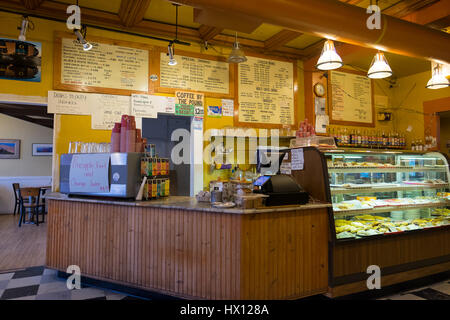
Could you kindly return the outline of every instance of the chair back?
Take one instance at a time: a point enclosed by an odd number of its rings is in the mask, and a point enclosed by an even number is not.
[[[32,188],[19,188],[18,191],[19,197],[22,202],[24,198],[33,197],[32,199],[34,199],[32,203],[39,203],[40,193],[40,188],[36,188],[30,187]]]
[[[15,199],[17,201],[19,199],[18,190],[20,187],[19,183],[13,183],[12,185],[14,193]]]

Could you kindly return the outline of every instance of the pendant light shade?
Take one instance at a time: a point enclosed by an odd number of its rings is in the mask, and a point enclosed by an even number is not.
[[[237,32],[236,34],[236,38],[231,52],[228,58],[228,62],[231,63],[241,63],[247,61],[247,59],[242,49],[240,48],[239,43],[237,40]]]
[[[426,88],[431,89],[438,89],[445,88],[450,86],[450,84],[449,80],[445,77],[442,66],[441,64],[434,62],[432,62],[432,77],[428,82],[426,86]]]
[[[330,70],[337,69],[343,66],[343,63],[341,58],[337,53],[335,49],[334,44],[332,40],[327,40],[325,43],[321,54],[316,65],[316,68],[322,70]]]
[[[368,73],[368,77],[374,79],[379,79],[386,78],[392,76],[392,71],[383,53],[382,52],[378,52],[374,57],[370,66]]]
[[[177,61],[176,60],[174,57],[174,53],[173,44],[171,43],[169,43],[168,48],[168,52],[169,60],[168,65],[171,66],[177,65]]]

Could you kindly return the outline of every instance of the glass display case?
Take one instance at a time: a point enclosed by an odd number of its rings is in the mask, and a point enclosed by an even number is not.
[[[392,234],[419,230],[429,228],[440,228],[450,225],[449,165],[445,156],[435,152],[426,153],[416,152],[352,150],[326,150],[324,154],[327,162],[330,193],[333,206],[334,224],[336,239],[357,239],[376,236],[388,236]]]

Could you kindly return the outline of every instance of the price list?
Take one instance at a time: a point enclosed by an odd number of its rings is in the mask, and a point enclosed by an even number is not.
[[[293,64],[289,62],[285,62],[252,57],[248,57],[248,60],[244,63],[239,64],[239,122],[259,123],[270,124],[294,124],[294,119]]]
[[[88,51],[84,51],[81,45],[75,39],[63,38],[61,48],[62,52],[61,61],[61,84],[87,87],[95,87],[141,91],[148,92],[148,51],[135,48],[92,42],[93,48]]]
[[[225,94],[229,94],[229,64],[224,62],[178,55],[174,56],[178,64],[173,66],[168,66],[169,58],[166,53],[161,52],[160,57],[160,87],[173,88]]]
[[[349,73],[333,71],[331,73],[331,89],[332,97],[331,101],[332,105],[332,119],[339,121],[347,121],[363,123],[372,123],[372,93],[371,80],[365,76]]]

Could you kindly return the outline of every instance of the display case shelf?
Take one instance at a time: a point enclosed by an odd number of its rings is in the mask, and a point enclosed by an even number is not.
[[[334,211],[334,216],[336,217],[361,215],[364,214],[376,214],[389,212],[393,211],[404,210],[411,210],[416,209],[433,208],[444,207],[450,205],[450,201],[440,201],[442,202],[437,202],[422,204],[400,205],[394,206],[390,206],[380,207],[368,209],[344,210]]]
[[[408,172],[446,172],[448,167],[443,165],[444,166],[422,167],[328,167],[328,172],[331,173],[388,173],[393,172],[391,173]]]
[[[335,187],[337,188],[330,187],[331,195],[346,194],[364,193],[365,194],[369,193],[382,192],[410,191],[419,190],[436,189],[449,188],[449,184],[437,184],[433,185],[399,185],[379,187],[372,187],[350,188],[341,188]],[[367,186],[366,184],[362,186]]]

